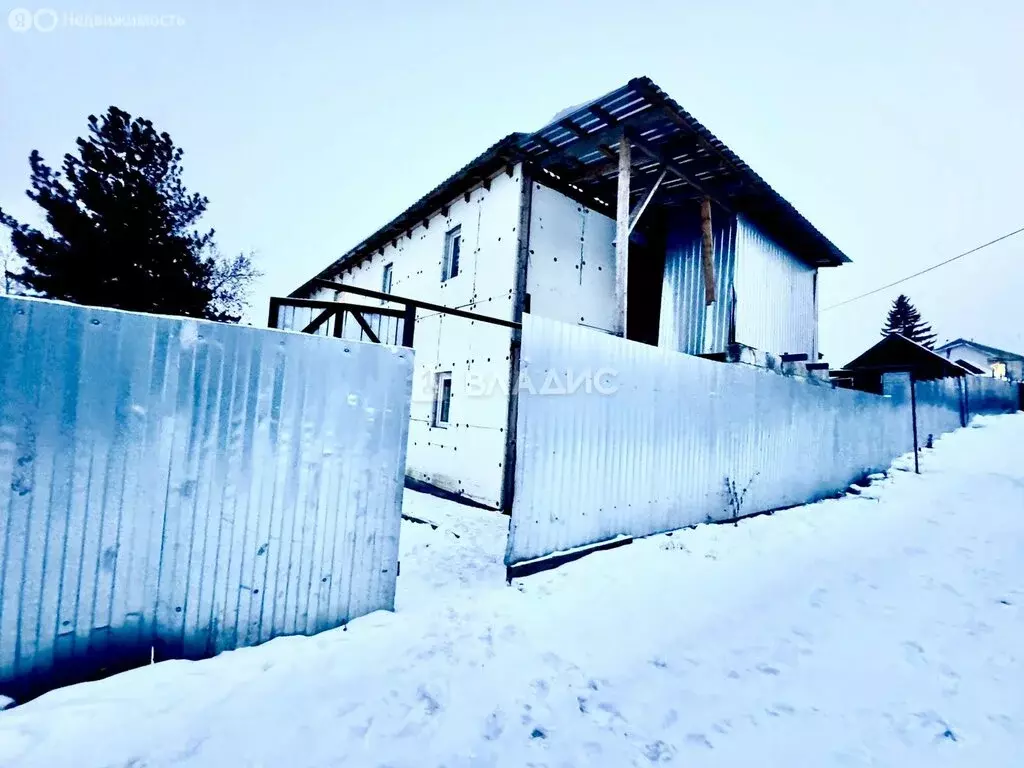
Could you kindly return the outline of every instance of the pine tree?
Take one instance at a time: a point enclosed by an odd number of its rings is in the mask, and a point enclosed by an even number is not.
[[[933,333],[930,325],[922,321],[921,316],[906,295],[901,294],[897,297],[888,313],[886,322],[881,332],[884,337],[892,333],[897,333],[930,349],[933,348],[937,335]]]
[[[206,210],[209,201],[201,195],[189,193],[182,182],[181,151],[166,133],[158,133],[149,119],[135,118],[114,106],[99,118],[89,116],[89,138],[78,138],[76,154],[65,154],[61,173],[46,165],[38,150],[30,153],[31,188],[26,195],[42,208],[52,235],[19,222],[0,209],[0,222],[11,229],[11,243],[25,265],[14,277],[22,286],[35,294],[76,303],[147,312],[190,316],[237,322],[249,282],[259,274],[246,254],[226,261],[217,254],[213,241],[214,231],[198,232],[195,225]]]
[[[15,293],[18,287],[13,270],[16,265],[15,255],[5,247],[0,247],[0,295],[6,295]]]

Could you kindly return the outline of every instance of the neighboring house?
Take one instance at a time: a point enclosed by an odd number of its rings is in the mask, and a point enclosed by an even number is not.
[[[1018,381],[1024,381],[1024,356],[961,338],[948,342],[937,348],[937,352],[947,359],[969,367],[981,375]]]
[[[360,297],[339,289],[338,283],[456,308],[507,321],[519,321],[526,312],[690,354],[720,356],[736,345],[812,361],[818,361],[818,269],[848,263],[847,257],[727,147],[647,78],[639,78],[596,100],[564,111],[539,131],[505,137],[387,224],[272,307],[270,324],[300,330],[311,327],[312,303],[302,307],[301,300],[359,301]],[[510,508],[516,396],[520,370],[518,330],[422,309],[416,316],[414,344],[420,395],[413,403],[407,465],[410,476],[494,508]],[[397,314],[376,319],[382,341],[397,341]],[[352,323],[316,331],[354,339],[364,334]]]
[[[833,381],[840,386],[883,395],[882,377],[884,373],[909,372],[917,381],[955,377],[963,377],[972,372],[963,366],[947,359],[934,351],[897,333],[891,333],[840,369],[829,371]]]

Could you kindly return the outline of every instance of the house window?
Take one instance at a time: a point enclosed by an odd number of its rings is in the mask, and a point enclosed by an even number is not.
[[[384,266],[382,285],[382,292],[386,293],[390,293],[392,289],[393,267],[393,263],[389,263]]]
[[[449,370],[448,372],[435,373],[435,398],[434,405],[433,426],[438,427],[446,427],[449,425],[452,388],[452,374]]]
[[[447,232],[445,236],[444,256],[443,261],[442,282],[451,279],[459,274],[459,260],[461,245],[461,226],[457,226]]]
[[[1005,362],[996,362],[991,365],[992,375],[994,378],[1005,379],[1007,376],[1007,367]]]

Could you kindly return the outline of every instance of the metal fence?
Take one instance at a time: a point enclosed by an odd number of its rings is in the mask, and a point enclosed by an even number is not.
[[[976,414],[1005,413],[1017,410],[1021,405],[1019,383],[1000,379],[978,376],[964,377],[965,386],[964,393],[964,408],[969,417]]]
[[[718,363],[527,315],[523,324],[522,371],[518,416],[516,488],[506,560],[508,565],[624,535],[637,536],[804,503],[841,491],[856,479],[888,467],[894,457],[913,449],[910,402],[783,376],[744,365]],[[958,407],[938,398],[951,385],[943,384],[933,393],[921,384],[922,400],[936,412],[927,418],[935,430],[946,431],[960,426]]]
[[[912,427],[916,425],[919,446],[926,446],[941,435],[967,425],[975,415],[1006,413],[1015,412],[1019,406],[1019,385],[1015,382],[978,376],[969,376],[914,382],[914,392],[912,397],[909,373],[888,373],[883,376],[883,391],[898,405],[907,409],[914,408],[914,412],[909,415]],[[913,444],[911,431],[911,449]]]
[[[0,618],[0,691],[20,698],[56,685],[159,658],[198,658],[287,634],[312,634],[393,604],[412,369],[411,350],[206,322],[0,297]]]

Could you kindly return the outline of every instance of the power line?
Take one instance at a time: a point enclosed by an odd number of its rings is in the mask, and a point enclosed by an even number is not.
[[[944,266],[1013,236],[1024,232],[1024,226],[983,244],[919,271],[888,284],[825,308],[821,311],[828,311],[877,293]]]

